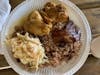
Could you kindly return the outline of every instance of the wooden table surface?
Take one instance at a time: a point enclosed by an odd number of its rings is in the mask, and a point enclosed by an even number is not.
[[[100,0],[70,0],[74,3],[83,11],[87,18],[90,24],[90,26],[92,30],[92,34],[99,33],[100,33]],[[100,59],[98,59],[92,56],[89,56],[87,60],[83,66],[75,75],[100,75]],[[0,70],[0,75],[19,75],[11,69],[7,69],[5,70]],[[5,66],[9,65],[8,64],[5,59],[4,56],[0,55],[0,67]],[[10,0],[10,1],[12,8],[12,9],[16,6],[23,1],[25,0]]]

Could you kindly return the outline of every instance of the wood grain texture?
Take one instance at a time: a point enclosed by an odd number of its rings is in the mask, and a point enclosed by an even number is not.
[[[10,0],[10,3],[12,7],[13,10],[16,6],[26,0]]]
[[[69,0],[72,1],[76,4],[80,4],[87,3],[91,3],[100,1],[100,0]]]
[[[8,66],[8,64],[4,57],[5,56],[0,55],[0,67]]]
[[[95,8],[87,9],[83,10],[83,11],[85,14],[90,24],[92,31],[93,34],[100,33],[100,6],[99,8]]]
[[[85,64],[84,65],[75,75],[100,75],[100,59],[97,59],[92,56],[89,56]]]
[[[85,9],[91,8],[100,7],[100,0],[69,0],[76,4],[79,8],[84,9]]]
[[[0,75],[19,75],[12,69],[5,69],[7,70],[2,70],[0,71]]]
[[[76,4],[79,8],[84,9],[97,7],[100,7],[100,0],[69,0]],[[12,4],[12,9],[22,2],[26,0],[15,0],[17,1],[13,0],[10,0],[11,6]]]
[[[100,29],[100,0],[70,0],[73,2],[80,8],[81,8],[84,13],[86,16],[89,22],[93,33],[95,34],[96,33],[100,33],[99,31],[100,31],[99,27]],[[86,62],[83,66],[75,75],[100,75],[100,59],[97,59],[92,56],[89,56]],[[9,70],[2,70],[0,71],[0,75],[19,75],[11,69],[7,69]],[[16,6],[23,1],[25,0],[10,0],[10,4],[11,2],[12,9]],[[0,56],[0,67],[3,66],[4,66],[8,65],[4,57],[2,56]]]

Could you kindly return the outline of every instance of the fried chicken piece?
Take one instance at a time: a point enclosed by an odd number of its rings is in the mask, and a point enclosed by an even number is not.
[[[69,16],[68,15],[65,7],[61,4],[55,5],[54,3],[50,2],[48,2],[44,7],[41,14],[44,18],[44,19],[48,21],[49,19],[51,23],[52,22],[55,23],[62,22],[67,22],[69,20]]]
[[[44,6],[43,10],[37,11],[36,10],[32,12],[29,16],[27,21],[24,26],[24,29],[30,33],[41,36],[46,35],[48,35],[52,28],[52,24],[59,23],[60,22],[64,23],[62,22],[66,22],[70,19],[68,19],[68,15],[65,7],[61,4],[56,5],[55,3],[49,2]]]
[[[35,10],[29,15],[28,20],[32,23],[37,23],[35,24],[40,23],[43,21],[43,20],[40,14],[37,10]]]
[[[41,10],[40,13],[45,23],[52,23],[54,21],[50,18],[49,17],[45,12]]]
[[[41,36],[44,35],[48,35],[52,27],[52,24],[50,23],[45,23],[43,20],[43,19],[38,11],[34,10],[36,11],[34,11],[29,15],[28,19],[25,24],[24,27],[25,31],[26,31],[33,34]]]
[[[53,2],[50,2],[46,3],[44,7],[48,8],[49,7],[55,7],[57,5]]]

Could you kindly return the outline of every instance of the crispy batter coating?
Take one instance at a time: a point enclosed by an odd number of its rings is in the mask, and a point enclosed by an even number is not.
[[[46,24],[43,20],[43,19],[38,11],[36,11],[36,10],[32,12],[29,16],[27,21],[24,26],[24,29],[29,32],[33,34],[41,36],[44,35],[48,35],[52,27],[52,24],[50,23]]]

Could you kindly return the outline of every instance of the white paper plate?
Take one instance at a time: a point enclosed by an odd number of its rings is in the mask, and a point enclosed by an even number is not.
[[[4,55],[6,59],[11,66],[18,74],[23,75],[71,75],[75,73],[75,72],[79,70],[79,68],[83,65],[87,58],[90,50],[90,49],[91,33],[89,25],[87,20],[83,13],[80,11],[78,7],[77,7],[71,2],[67,0],[60,1],[56,0],[27,0],[29,1],[25,1],[16,7],[11,13],[3,28],[1,35],[1,39],[2,49],[4,53]],[[69,15],[71,20],[73,20],[75,24],[79,26],[81,30],[82,34],[81,36],[82,45],[79,56],[76,58],[74,58],[66,64],[62,65],[60,65],[56,68],[48,68],[40,69],[39,71],[35,72],[31,72],[27,71],[18,64],[13,57],[11,52],[7,48],[4,43],[4,42],[6,38],[6,36],[10,35],[14,30],[14,26],[17,25],[19,25],[21,20],[26,18],[29,14],[31,12],[35,9],[37,9],[42,8],[45,3],[49,1],[53,1],[57,3],[59,3],[63,2],[66,7],[68,10]]]

